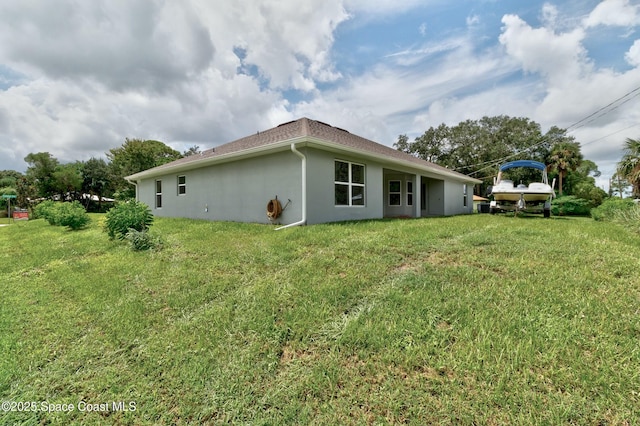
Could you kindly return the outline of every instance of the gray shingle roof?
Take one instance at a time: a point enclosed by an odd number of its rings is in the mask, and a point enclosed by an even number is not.
[[[314,139],[329,142],[349,149],[376,156],[413,164],[422,168],[427,168],[438,174],[445,174],[472,182],[477,180],[430,162],[418,158],[351,133],[345,130],[317,121],[306,118],[302,118],[297,120],[281,124],[271,129],[259,132],[205,151],[199,154],[189,156],[141,173],[146,174],[153,169],[154,175],[158,172],[168,169],[185,166],[192,162],[194,167],[199,167],[198,163],[208,163],[216,158],[258,148],[267,148],[271,145],[280,144],[285,141],[300,139]],[[134,178],[140,174],[130,176]]]

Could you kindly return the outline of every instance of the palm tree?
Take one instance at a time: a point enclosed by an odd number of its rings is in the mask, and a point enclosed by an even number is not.
[[[633,188],[633,197],[640,197],[640,139],[635,139],[627,138],[624,147],[624,155],[619,163],[618,162],[617,172],[631,184]]]
[[[582,161],[582,156],[579,143],[575,142],[559,142],[551,149],[547,166],[549,170],[557,170],[559,177],[559,195],[562,196],[563,192],[563,180],[569,170],[575,171],[580,165]]]

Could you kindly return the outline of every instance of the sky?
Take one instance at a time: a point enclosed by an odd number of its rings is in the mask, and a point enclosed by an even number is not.
[[[565,128],[581,143],[584,157],[595,162],[602,173],[597,185],[607,189],[626,138],[640,138],[640,0],[565,0],[561,1],[463,0],[93,0],[89,2],[73,0],[0,0],[0,170],[26,171],[25,155],[46,150],[63,163],[99,157],[131,138],[160,140],[181,152],[194,145],[207,149],[303,117],[319,120],[391,147],[401,133],[412,139],[442,123],[452,126],[464,120],[499,115],[526,117],[539,123],[544,133],[553,125]]]

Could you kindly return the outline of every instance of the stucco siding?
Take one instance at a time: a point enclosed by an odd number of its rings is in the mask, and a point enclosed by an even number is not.
[[[307,224],[404,216],[410,217],[467,214],[473,211],[473,184],[467,184],[467,205],[464,206],[464,186],[462,182],[442,179],[411,168],[389,169],[383,163],[348,153],[317,149],[308,147],[299,147],[299,151],[306,157],[307,173]],[[185,171],[164,174],[158,177],[142,179],[138,184],[138,199],[149,205],[155,215],[163,217],[182,217],[207,220],[264,223],[271,223],[266,216],[266,206],[269,200],[277,196],[285,210],[275,223],[283,225],[298,222],[302,217],[302,174],[301,159],[290,151],[286,150],[260,156],[206,166]],[[336,160],[364,166],[364,205],[342,206],[336,204]],[[398,181],[400,186],[400,205],[390,205],[390,181]],[[156,207],[156,181],[161,181],[162,191],[162,207]],[[411,184],[413,206],[409,204],[409,181]]]
[[[370,162],[357,157],[309,148],[302,151],[307,156],[308,218],[307,223],[311,224],[338,221],[382,218],[383,214],[382,205],[382,165]],[[335,206],[335,160],[337,160],[365,165],[365,206]]]
[[[466,207],[464,204],[464,184],[460,182],[449,181],[445,181],[444,188],[445,199],[444,208],[444,214],[449,215],[470,214],[473,210],[473,204],[472,200],[473,196],[473,184],[467,184],[467,194]]]
[[[301,194],[301,159],[289,151],[258,157],[175,173],[141,181],[138,188],[139,200],[149,205],[155,215],[165,217],[181,217],[222,221],[270,223],[266,215],[266,207],[269,200],[277,196],[285,210],[276,223],[289,224],[300,220],[302,215]],[[162,181],[162,208],[156,208],[155,186],[158,179]],[[178,176],[185,176],[186,194],[178,195]],[[287,205],[288,200],[292,201]]]
[[[415,183],[415,175],[386,170],[384,174],[384,217],[411,217],[415,216],[416,188]],[[408,182],[411,182],[412,191],[410,198],[409,191],[409,186]]]

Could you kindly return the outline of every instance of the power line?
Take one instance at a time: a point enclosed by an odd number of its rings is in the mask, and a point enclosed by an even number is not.
[[[592,143],[606,138],[629,129],[633,127],[640,126],[640,123],[636,123],[625,128],[621,129],[609,134],[585,143],[581,143],[582,146],[584,146]]]
[[[639,86],[601,108],[593,113],[574,123],[566,128],[567,133],[578,129],[610,113],[636,97],[640,96],[640,86]],[[541,141],[531,146],[499,159],[484,162],[468,166],[460,167],[452,170],[458,170],[464,168],[473,167],[491,163],[489,166],[480,169],[474,172],[469,173],[469,177],[482,171],[493,167],[503,162],[508,159],[519,155],[525,152],[538,147],[549,141],[548,138],[543,138]],[[640,125],[639,123],[586,143],[581,143],[581,147],[613,135],[633,127]],[[622,101],[625,97],[626,100]]]
[[[567,127],[566,131],[571,131],[575,127],[576,129],[582,127],[596,119],[601,117],[607,114],[616,109],[623,104],[640,95],[640,86],[627,93],[613,101],[607,105],[599,109],[593,113],[573,124]],[[596,117],[592,120],[591,120],[586,123],[582,123],[584,122],[600,113],[618,102],[635,93],[637,93],[631,97],[610,110]]]

